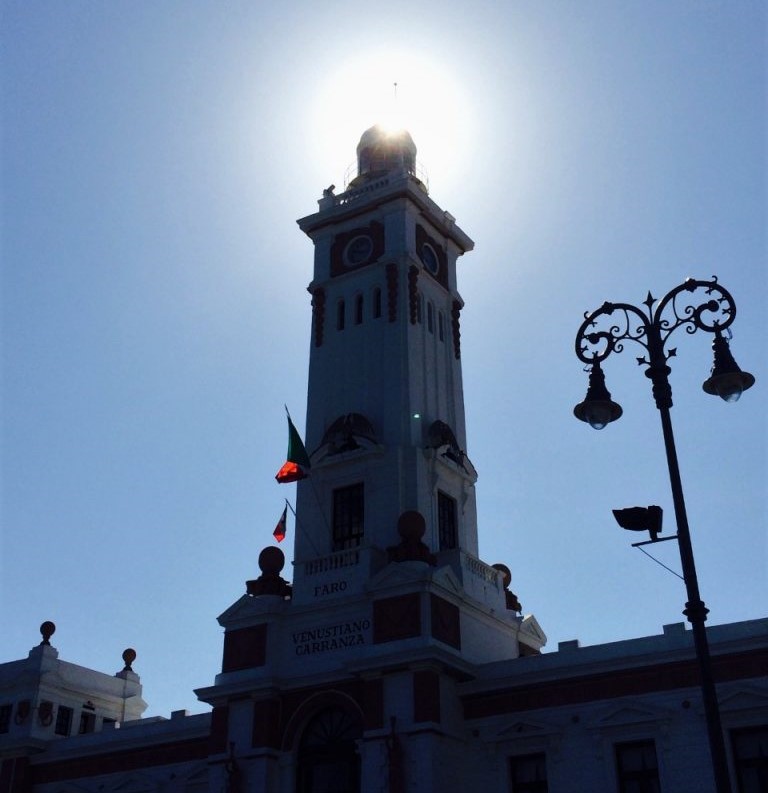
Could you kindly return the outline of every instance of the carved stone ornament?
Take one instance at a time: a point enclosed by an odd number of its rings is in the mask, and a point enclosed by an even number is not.
[[[38,717],[39,723],[43,726],[48,726],[52,723],[53,717],[53,703],[50,701],[42,701],[38,708]]]
[[[410,266],[408,273],[409,316],[410,323],[415,324],[421,319],[420,314],[420,305],[418,287],[419,269],[415,266]]]
[[[15,715],[14,720],[17,725],[23,724],[29,716],[31,709],[31,704],[30,700],[23,700],[18,703]]]
[[[451,315],[455,358],[459,359],[461,354],[460,351],[460,312],[463,305],[457,300],[453,300]]]
[[[315,289],[312,293],[312,299],[311,303],[312,307],[314,336],[314,342],[317,347],[322,346],[324,335],[325,310],[326,298],[325,290],[321,287]]]

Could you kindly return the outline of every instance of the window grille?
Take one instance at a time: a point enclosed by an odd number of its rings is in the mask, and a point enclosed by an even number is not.
[[[615,748],[619,793],[660,793],[660,787],[655,746],[653,739],[617,744]]]
[[[333,550],[338,551],[359,546],[362,540],[364,529],[364,489],[363,482],[346,487],[333,490],[333,514],[332,518],[333,532]]]
[[[546,759],[544,753],[532,754],[510,757],[510,776],[512,793],[548,793],[548,788],[546,770]]]
[[[65,736],[69,736],[71,729],[73,714],[73,709],[65,706],[59,706],[57,714],[54,733],[58,735]]]
[[[743,728],[732,731],[731,736],[734,769],[735,769],[739,793],[762,793],[768,789],[768,725]]]
[[[445,550],[457,548],[457,511],[455,499],[446,494],[438,490],[438,521],[440,550]]]

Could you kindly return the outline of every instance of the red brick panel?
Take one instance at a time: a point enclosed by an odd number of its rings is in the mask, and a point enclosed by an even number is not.
[[[11,793],[11,781],[13,777],[13,767],[15,764],[15,758],[11,758],[4,760],[0,760],[0,793]]]
[[[373,601],[373,643],[377,644],[419,636],[421,632],[420,599],[418,593],[416,593]]]
[[[459,607],[431,593],[430,597],[431,613],[431,633],[434,638],[457,649],[461,649],[460,616]]]
[[[429,244],[433,249],[438,258],[439,268],[437,274],[427,273],[432,277],[436,279],[446,290],[449,289],[447,266],[447,258],[442,245],[428,234],[424,227],[417,223],[416,228],[416,246],[417,254],[420,255],[422,247],[425,243]]]
[[[222,671],[228,672],[255,667],[263,666],[266,660],[267,625],[262,624],[225,632]]]
[[[385,246],[384,225],[376,221],[372,221],[367,226],[359,227],[346,232],[339,233],[335,238],[330,250],[330,272],[332,277],[342,275],[349,271],[350,267],[344,262],[344,251],[348,243],[360,235],[366,235],[370,237],[373,244],[370,256],[364,261],[352,266],[363,266],[378,260],[384,253]]]
[[[28,757],[19,757],[0,760],[0,793],[27,793],[29,786],[26,782],[26,770],[28,763]]]
[[[603,673],[542,682],[468,695],[463,699],[465,718],[473,719],[534,709],[560,706],[699,686],[698,665],[694,658],[684,661],[611,671]],[[764,650],[712,657],[713,672],[716,682],[762,677],[768,674],[768,652]]]
[[[257,748],[265,747],[278,748],[280,744],[280,701],[275,698],[257,701],[254,703],[253,714],[252,747]]]
[[[383,681],[380,679],[364,680],[362,694],[362,700],[361,704],[364,716],[364,730],[381,729],[384,725],[384,696]]]
[[[209,737],[190,740],[114,752],[39,765],[30,766],[32,781],[34,785],[60,781],[68,779],[135,770],[157,766],[203,759],[208,757]]]
[[[429,670],[415,671],[413,677],[413,688],[414,722],[440,722],[441,713],[440,704],[440,678],[437,672]]]
[[[213,708],[211,720],[210,749],[210,754],[222,753],[228,751],[228,731],[229,709],[227,706],[218,706]]]

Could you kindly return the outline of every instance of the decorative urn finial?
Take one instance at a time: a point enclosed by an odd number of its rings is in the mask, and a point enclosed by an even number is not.
[[[126,648],[122,654],[122,658],[125,664],[123,671],[132,671],[132,664],[135,660],[137,656],[136,651],[132,648]]]
[[[39,630],[42,636],[41,645],[46,646],[50,646],[50,640],[51,636],[55,633],[56,628],[55,624],[51,621],[44,621],[40,626]]]

